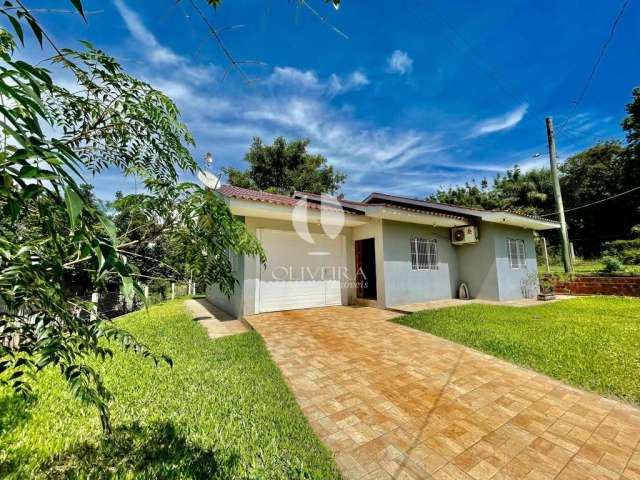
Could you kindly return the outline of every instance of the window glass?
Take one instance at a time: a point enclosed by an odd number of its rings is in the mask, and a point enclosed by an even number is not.
[[[410,244],[410,249],[412,270],[433,270],[437,269],[438,260],[437,253],[437,244],[436,240],[429,240],[422,238],[412,238]]]

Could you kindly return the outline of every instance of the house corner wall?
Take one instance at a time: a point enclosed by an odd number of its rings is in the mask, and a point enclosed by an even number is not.
[[[243,300],[244,282],[245,260],[244,256],[229,252],[234,277],[237,281],[232,295],[229,297],[222,292],[217,285],[208,285],[206,289],[206,294],[207,298],[211,303],[225,312],[237,318],[243,317]],[[237,217],[242,221],[244,221],[244,217]]]
[[[479,242],[475,244],[458,246],[459,270],[460,281],[468,284],[471,298],[502,301],[513,300],[528,297],[534,297],[538,294],[537,266],[533,231],[517,227],[484,222],[479,225]],[[526,268],[514,269],[510,267],[508,255],[508,239],[516,239],[523,240],[525,245]]]
[[[479,224],[479,242],[474,244],[460,245],[454,247],[457,253],[458,259],[458,274],[459,284],[464,282],[468,285],[470,297],[475,298],[489,300],[499,300],[498,278],[495,260],[495,232],[491,225],[486,223]]]
[[[537,264],[533,231],[520,228],[502,225],[494,225],[496,234],[494,235],[499,294],[498,299],[502,301],[513,300],[523,298],[535,298],[539,292],[539,285]],[[525,268],[514,269],[510,267],[508,255],[508,239],[523,240],[525,249]]]

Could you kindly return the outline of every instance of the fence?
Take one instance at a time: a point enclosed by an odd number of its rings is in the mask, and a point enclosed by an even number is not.
[[[117,292],[94,292],[91,296],[75,297],[80,300],[94,304],[94,311],[80,310],[75,314],[82,318],[88,320],[98,313],[103,317],[111,319],[144,308],[144,298],[138,295],[128,298]],[[156,287],[152,293],[149,286],[143,287],[148,306],[172,299],[196,293],[196,284],[192,282],[178,284],[168,281],[166,286]],[[10,332],[0,325],[0,346],[12,350],[17,350],[19,346],[22,332],[18,331]],[[36,318],[34,312],[23,309],[16,311],[10,311],[1,296],[0,299],[0,314],[23,316],[30,325],[34,324]]]
[[[116,292],[95,292],[89,297],[83,298],[83,300],[92,301],[96,306],[96,312],[109,319],[142,309],[145,303],[144,298],[137,294],[128,299],[120,293]],[[153,285],[153,289],[148,285],[143,287],[147,305],[153,305],[168,300],[196,293],[196,283],[185,283],[163,282],[165,283]]]

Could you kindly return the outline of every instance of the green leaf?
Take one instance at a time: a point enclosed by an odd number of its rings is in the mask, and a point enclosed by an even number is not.
[[[30,165],[26,165],[21,169],[19,173],[19,177],[25,179],[38,177],[38,173],[41,171],[37,167]]]
[[[79,215],[81,214],[84,207],[84,202],[74,189],[70,187],[65,187],[65,201],[70,221],[72,226],[76,226]]]
[[[115,243],[117,239],[117,235],[116,226],[114,222],[109,218],[104,215],[100,215],[99,219],[101,224],[105,229],[111,240]]]
[[[32,30],[37,39],[41,47],[43,44],[43,32],[41,27],[32,17],[28,16],[27,15],[26,19]]]
[[[22,28],[18,20],[16,20],[13,16],[6,14],[16,33],[22,45],[24,45],[24,33]]]
[[[72,4],[85,21],[86,23],[86,17],[84,13],[83,7],[81,1],[82,0],[70,0]]]

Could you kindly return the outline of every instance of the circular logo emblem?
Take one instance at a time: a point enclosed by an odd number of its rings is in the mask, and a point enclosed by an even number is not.
[[[325,235],[331,239],[336,239],[344,227],[345,219],[345,215],[342,206],[336,197],[326,194],[321,194],[319,204],[314,197],[311,201],[307,195],[302,196],[293,208],[291,220],[295,231],[300,238],[311,244],[316,243],[309,230],[309,223],[319,223]]]

